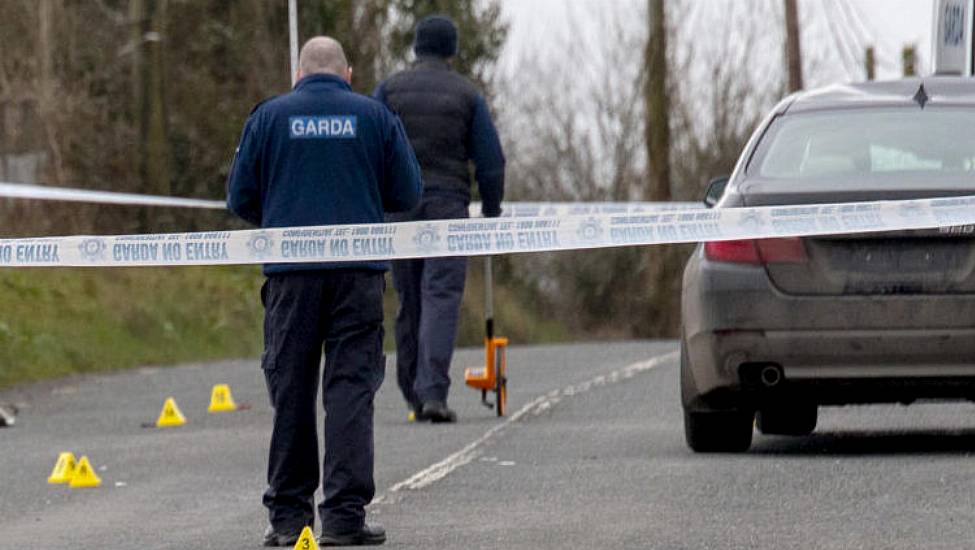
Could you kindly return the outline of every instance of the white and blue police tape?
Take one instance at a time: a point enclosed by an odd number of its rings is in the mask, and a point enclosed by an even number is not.
[[[45,186],[20,183],[0,182],[0,197],[24,199],[122,205],[212,209],[226,209],[225,201],[161,196],[60,187]]]
[[[634,214],[656,212],[670,212],[697,209],[701,208],[702,203],[696,202],[507,202],[502,204],[502,218],[521,217],[550,217],[585,216],[603,214]],[[470,217],[477,217],[481,215],[481,203],[475,202],[470,205]]]
[[[190,208],[225,210],[226,205],[225,201],[152,195],[74,188],[34,185],[22,183],[0,182],[0,197],[8,198],[118,205]],[[681,202],[640,202],[624,203],[602,202],[510,202],[502,204],[503,212],[502,217],[523,217],[587,215],[605,213],[634,213],[656,211],[671,211],[688,209],[699,207],[699,203]],[[470,205],[470,216],[475,217],[480,216],[481,204],[476,202]]]
[[[366,225],[346,225],[187,233],[110,236],[78,236],[0,240],[0,266],[155,266],[368,261],[414,258],[491,255],[726,240],[854,234],[975,225],[975,195],[966,197],[793,206],[754,207],[631,214],[600,214],[590,216],[448,220]]]

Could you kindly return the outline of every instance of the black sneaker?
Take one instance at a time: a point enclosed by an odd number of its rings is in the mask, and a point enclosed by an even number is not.
[[[417,416],[418,420],[428,420],[434,423],[454,423],[457,419],[456,413],[452,410],[448,408],[444,402],[436,401],[428,401],[423,403],[421,413]]]
[[[318,541],[320,546],[364,546],[381,545],[386,542],[386,533],[384,528],[378,524],[369,525],[365,524],[362,528],[357,531],[339,534],[337,533],[331,533],[323,529],[322,534]]]
[[[300,531],[285,533],[276,531],[272,526],[268,526],[264,534],[263,546],[268,547],[293,547],[300,536]]]

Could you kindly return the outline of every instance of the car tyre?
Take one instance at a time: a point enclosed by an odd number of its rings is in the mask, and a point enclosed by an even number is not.
[[[685,438],[688,446],[695,452],[703,453],[724,452],[730,453],[747,451],[752,443],[754,414],[738,411],[723,411],[695,412],[684,410],[684,418]]]
[[[802,405],[800,406],[781,406],[765,407],[759,410],[756,415],[756,426],[761,433],[768,435],[807,436],[814,432],[818,419],[818,408],[814,405]]]
[[[686,339],[682,338],[680,342],[680,389],[684,414],[685,438],[688,446],[695,452],[746,452],[752,443],[754,414],[737,410],[717,411],[692,411],[698,396],[693,380]]]

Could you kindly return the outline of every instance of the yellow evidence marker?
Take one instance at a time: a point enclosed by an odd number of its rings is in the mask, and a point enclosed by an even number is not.
[[[101,480],[92,467],[87,456],[82,456],[77,465],[74,475],[68,485],[72,488],[92,488],[101,486]]]
[[[229,412],[236,411],[238,408],[233,399],[229,386],[226,384],[218,384],[213,387],[212,391],[210,404],[208,408],[208,413]]]
[[[185,425],[186,419],[177,406],[174,398],[170,397],[165,400],[164,405],[156,424],[157,428],[173,427]]]
[[[319,547],[314,536],[314,534],[311,528],[307,526],[305,526],[295,544],[294,550],[319,550]]]
[[[75,474],[76,466],[76,460],[73,452],[61,452],[51,474],[47,480],[49,484],[60,484],[69,483]]]

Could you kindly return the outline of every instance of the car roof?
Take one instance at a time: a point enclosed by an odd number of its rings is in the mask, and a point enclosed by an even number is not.
[[[867,107],[918,107],[922,103],[926,106],[975,105],[975,78],[950,76],[932,76],[884,81],[873,81],[829,86],[795,94],[787,104],[784,113],[795,113],[812,111]],[[922,90],[925,99],[921,100]]]

